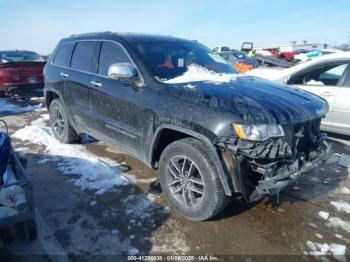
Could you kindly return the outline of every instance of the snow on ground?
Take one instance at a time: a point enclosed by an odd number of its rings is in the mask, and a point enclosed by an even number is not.
[[[347,212],[345,213],[350,213],[350,204],[347,202],[343,200],[338,200],[340,201],[332,201],[330,202],[337,210]]]
[[[314,242],[310,241],[307,241],[306,244],[309,249],[310,249],[309,254],[315,256],[322,256],[331,255],[336,259],[340,261],[346,261],[346,256],[345,258],[346,250],[346,246],[340,244],[332,243],[331,244]]]
[[[342,194],[350,195],[350,189],[347,188],[347,187],[343,187],[338,191]]]
[[[129,180],[123,176],[118,162],[106,158],[100,157],[87,151],[85,147],[81,145],[75,145],[61,144],[53,135],[51,128],[47,126],[45,122],[49,119],[49,114],[43,114],[40,118],[31,122],[32,123],[14,133],[12,137],[31,143],[45,146],[44,154],[39,163],[44,163],[48,161],[60,161],[57,165],[58,170],[64,174],[71,175],[78,175],[79,177],[73,180],[75,184],[82,189],[96,190],[96,194],[102,194],[117,185],[124,185],[130,182]]]
[[[335,228],[340,228],[345,231],[349,233],[350,233],[350,221],[345,221],[339,218],[335,217],[330,217],[328,221],[327,226]]]
[[[324,211],[319,211],[318,215],[325,220],[327,220],[329,216],[329,213]]]
[[[187,71],[182,75],[168,80],[163,81],[164,83],[173,84],[180,83],[184,83],[200,81],[226,82],[230,82],[232,80],[236,79],[239,74],[220,74],[213,71],[211,71],[206,68],[196,64],[192,64],[187,67]]]
[[[41,109],[43,105],[42,104],[34,105],[28,105],[24,107],[22,107],[16,104],[11,103],[4,99],[0,99],[0,113],[10,112],[11,113],[19,113],[33,111]]]

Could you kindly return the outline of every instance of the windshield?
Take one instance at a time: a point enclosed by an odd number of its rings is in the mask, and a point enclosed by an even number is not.
[[[221,57],[213,52],[208,48],[198,43],[184,40],[133,40],[132,42],[145,59],[148,64],[154,73],[154,76],[162,80],[172,79],[184,74],[190,68],[194,66],[200,67],[211,72],[229,74],[236,73],[230,65]]]
[[[22,51],[8,51],[6,52],[0,52],[0,58],[2,63],[19,62],[35,62],[44,61],[41,57],[41,56],[34,52]]]

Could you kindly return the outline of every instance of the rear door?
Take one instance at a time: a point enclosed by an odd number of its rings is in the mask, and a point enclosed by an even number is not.
[[[73,43],[62,43],[58,48],[51,62],[53,66],[48,71],[47,69],[45,74],[47,86],[53,88],[57,90],[64,96],[64,88],[66,84],[67,77],[69,74],[70,68],[70,63],[72,54],[75,44]],[[46,65],[45,69],[48,67]]]
[[[347,61],[339,61],[337,62],[328,62],[317,65],[299,72],[292,76],[288,82],[288,84],[293,85],[310,92],[315,94],[323,98],[328,101],[329,107],[329,111],[325,118],[322,121],[323,128],[326,129],[331,128],[334,123],[334,114],[335,102],[340,90],[339,83],[343,76],[348,65]]]
[[[97,64],[97,59],[96,54],[98,41],[78,41],[75,45],[71,61],[71,69],[66,77],[66,83],[64,92],[65,100],[69,107],[72,119],[74,123],[79,130],[79,132],[88,133],[89,129],[88,129],[91,116],[89,93],[90,78],[95,70],[94,68]]]
[[[347,68],[346,73],[340,83],[339,87],[340,89],[335,101],[333,117],[333,123],[335,131],[341,133],[345,134],[350,135],[350,63],[349,63]]]

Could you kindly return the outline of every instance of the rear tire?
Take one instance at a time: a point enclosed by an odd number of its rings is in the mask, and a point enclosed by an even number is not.
[[[191,220],[198,221],[203,221],[211,218],[224,209],[228,201],[218,174],[218,169],[206,145],[199,140],[192,138],[185,138],[172,143],[165,148],[161,156],[159,166],[161,187],[170,205],[181,215]]]
[[[62,143],[73,143],[77,141],[78,137],[78,133],[74,130],[69,121],[65,110],[60,100],[59,99],[55,99],[50,103],[49,110],[50,122],[53,133],[56,139],[58,140]]]

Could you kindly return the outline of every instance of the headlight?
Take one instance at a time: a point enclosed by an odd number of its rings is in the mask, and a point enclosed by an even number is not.
[[[281,125],[251,125],[233,124],[234,129],[237,136],[241,139],[256,141],[263,141],[269,139],[267,138],[276,137],[282,137],[285,135],[283,129]]]

